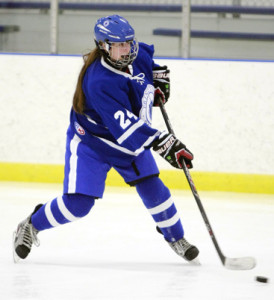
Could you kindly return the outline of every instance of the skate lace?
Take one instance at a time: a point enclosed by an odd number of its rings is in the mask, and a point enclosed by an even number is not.
[[[21,235],[22,239],[22,243],[28,247],[31,248],[32,244],[33,244],[38,247],[39,245],[40,247],[40,242],[38,238],[37,237],[38,231],[31,225],[33,224],[25,223],[22,228],[22,232]]]
[[[172,244],[174,248],[174,249],[176,252],[184,255],[186,252],[191,246],[191,244],[189,244],[183,237],[182,239]]]
[[[38,238],[37,239],[38,230],[36,230],[31,224],[30,229],[31,235],[33,240],[33,244],[37,247],[41,246],[40,245],[40,242]]]
[[[191,246],[189,242],[188,242],[183,238],[181,241],[181,243],[184,249],[185,247],[187,249]]]

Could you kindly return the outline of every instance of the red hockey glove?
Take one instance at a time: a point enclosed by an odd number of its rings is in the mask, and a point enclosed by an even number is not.
[[[155,151],[159,154],[170,163],[173,167],[182,169],[182,160],[184,160],[186,164],[186,165],[189,169],[193,167],[192,162],[190,161],[192,161],[194,157],[192,153],[187,149],[185,145],[178,140],[173,134],[162,133],[162,135],[160,135],[159,139],[155,141],[152,144],[154,152]]]
[[[154,101],[153,106],[159,106],[158,99],[161,98],[164,105],[168,101],[170,94],[170,80],[169,76],[170,70],[166,67],[168,66],[158,66],[160,67],[155,67],[153,70],[153,82],[155,90],[154,97]]]

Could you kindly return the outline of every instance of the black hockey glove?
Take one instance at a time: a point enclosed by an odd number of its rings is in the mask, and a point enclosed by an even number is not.
[[[193,167],[191,160],[193,160],[194,156],[193,155],[186,147],[183,143],[176,138],[173,134],[163,133],[160,135],[159,139],[153,142],[152,145],[154,151],[155,151],[168,161],[173,167],[182,169],[182,160],[184,160],[186,164],[186,165],[189,169]]]
[[[155,90],[154,97],[154,101],[153,106],[159,106],[159,104],[158,99],[161,98],[164,105],[168,101],[170,94],[170,80],[169,76],[170,74],[170,70],[166,67],[168,66],[158,66],[160,67],[155,67],[153,70],[153,82]]]

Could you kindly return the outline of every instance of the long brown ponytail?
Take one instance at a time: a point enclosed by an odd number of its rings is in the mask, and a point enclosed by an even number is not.
[[[84,62],[84,64],[80,72],[77,83],[73,99],[73,107],[74,111],[80,114],[83,114],[85,107],[85,97],[84,93],[82,89],[82,84],[85,73],[88,67],[98,58],[102,55],[100,50],[99,50],[97,46],[95,49],[88,53],[83,56]]]

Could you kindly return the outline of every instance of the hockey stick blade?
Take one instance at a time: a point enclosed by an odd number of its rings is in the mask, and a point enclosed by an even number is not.
[[[248,270],[253,269],[256,265],[256,260],[252,257],[231,258],[229,258],[225,257],[224,265],[227,269],[234,270]]]

